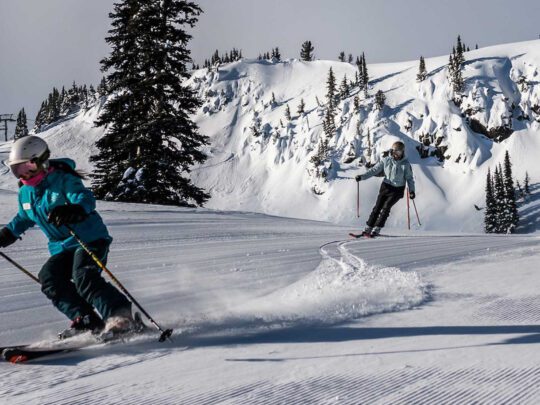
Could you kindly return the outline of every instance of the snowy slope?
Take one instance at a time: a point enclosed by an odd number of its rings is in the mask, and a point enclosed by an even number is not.
[[[172,343],[159,343],[150,337],[124,345],[90,349],[24,365],[0,364],[0,401],[5,404],[172,403],[192,404],[357,403],[538,403],[540,397],[538,284],[540,280],[540,246],[537,236],[444,235],[417,233],[410,237],[352,241],[344,238],[349,228],[323,223],[251,214],[109,203],[99,205],[115,239],[108,266],[159,322],[178,331]],[[4,261],[0,261],[1,345],[52,338],[67,323],[44,298],[36,284]],[[38,230],[28,232],[24,239],[4,251],[36,274],[47,255],[43,237]],[[2,192],[0,213],[4,222],[14,208],[14,195]]]
[[[514,163],[514,175],[522,182],[526,170],[536,180],[540,174],[540,168],[535,164],[540,145],[538,69],[540,65],[540,40],[487,48],[466,53],[464,72],[466,90],[460,107],[456,106],[447,78],[448,56],[427,59],[428,78],[422,83],[416,83],[417,61],[388,64],[367,65],[371,78],[368,99],[354,87],[349,97],[340,102],[336,119],[337,135],[330,140],[331,153],[327,181],[315,178],[310,160],[323,136],[322,124],[325,108],[317,106],[316,99],[325,103],[325,83],[329,68],[333,69],[338,85],[345,75],[352,80],[357,66],[346,63],[324,61],[304,62],[295,60],[282,62],[242,61],[223,66],[209,72],[205,69],[195,73],[192,82],[206,102],[197,118],[203,132],[210,135],[213,142],[208,163],[193,173],[197,181],[208,188],[213,196],[208,207],[254,210],[288,216],[350,222],[355,213],[355,184],[346,180],[363,171],[362,164],[366,161],[376,162],[381,152],[398,139],[406,143],[409,158],[413,164],[419,197],[417,203],[424,220],[423,229],[481,231],[482,215],[475,211],[473,205],[483,206],[486,170],[501,162],[505,151],[509,151]],[[483,135],[473,132],[465,119],[474,120],[488,130],[495,130],[505,125],[512,127],[512,136],[498,144]],[[371,180],[361,184],[362,219],[366,219],[380,182]],[[397,207],[388,225],[403,229],[406,223],[405,206],[402,202]],[[442,162],[435,157],[421,158],[417,150],[423,140],[431,144],[424,148],[428,154],[439,148],[445,158]],[[387,106],[381,112],[373,108],[373,96],[379,89],[385,93]],[[295,113],[302,98],[306,104],[306,114],[302,116]],[[284,116],[287,104],[293,113],[289,123]],[[360,107],[355,111],[352,99],[359,94]],[[357,157],[352,163],[344,163],[350,154]],[[367,136],[369,130],[373,147],[369,147]],[[255,136],[253,126],[258,127],[261,135]],[[278,104],[271,104],[273,94]],[[314,194],[313,189],[324,194]]]
[[[194,118],[211,141],[208,161],[193,170],[192,179],[212,194],[208,208],[244,210],[287,216],[347,223],[355,221],[356,186],[350,178],[364,171],[365,162],[375,162],[383,151],[399,138],[404,141],[415,172],[418,196],[417,203],[424,230],[481,231],[483,216],[473,205],[483,206],[485,176],[488,168],[500,163],[506,150],[510,151],[516,179],[522,181],[527,170],[534,183],[540,176],[540,168],[535,161],[540,151],[539,94],[540,40],[485,48],[465,53],[464,73],[466,89],[459,107],[452,100],[453,94],[447,80],[447,56],[425,59],[429,77],[422,83],[416,83],[417,61],[368,65],[371,80],[367,98],[353,86],[349,97],[338,103],[337,134],[328,142],[332,151],[326,165],[327,181],[317,177],[311,159],[324,136],[322,126],[328,70],[332,66],[338,86],[345,74],[351,81],[356,71],[356,65],[331,61],[302,62],[294,59],[281,62],[246,60],[220,66],[216,69],[194,71],[190,83],[205,102]],[[92,128],[101,108],[100,104],[40,133],[51,143],[55,156],[68,155],[74,157],[85,170],[92,171],[88,156],[94,152],[94,143],[102,134],[102,129]],[[361,222],[366,219],[379,186],[377,178],[361,184]],[[477,128],[492,131],[511,126],[512,135],[498,144],[471,129],[473,119]],[[391,228],[404,229],[406,225],[406,207],[404,202],[397,205],[388,223]],[[386,97],[386,106],[381,112],[374,108],[374,94],[381,89]],[[16,185],[12,177],[0,175],[0,188],[15,189]],[[438,152],[444,159],[433,157],[421,158],[417,149],[421,144],[428,155]],[[306,103],[306,113],[301,117],[296,111],[301,99]],[[289,123],[283,115],[288,104],[293,114]],[[359,95],[360,108],[355,111],[352,100]],[[3,159],[10,146],[4,145],[0,149]],[[355,158],[351,163],[345,163],[349,157]],[[277,103],[272,104],[272,93]]]

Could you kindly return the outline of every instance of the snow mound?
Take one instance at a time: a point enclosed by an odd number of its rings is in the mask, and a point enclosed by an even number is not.
[[[305,320],[311,323],[332,324],[379,313],[409,309],[426,301],[428,295],[426,286],[416,272],[404,272],[397,268],[370,265],[361,259],[348,253],[343,242],[338,246],[342,257],[336,258],[326,254],[320,264],[314,271],[295,283],[262,299],[259,308],[262,313],[267,312],[270,317],[275,316],[275,302],[281,302],[279,316],[284,319],[293,320]]]
[[[315,270],[307,274],[299,280],[274,292],[248,301],[224,311],[201,315],[194,315],[188,320],[184,319],[178,326],[187,334],[222,336],[227,335],[247,335],[263,331],[312,326],[333,325],[376,314],[410,309],[429,300],[429,287],[416,272],[404,272],[397,268],[370,265],[360,258],[353,255],[345,248],[346,242],[340,242],[337,247],[339,258],[333,257],[321,248],[323,258]]]

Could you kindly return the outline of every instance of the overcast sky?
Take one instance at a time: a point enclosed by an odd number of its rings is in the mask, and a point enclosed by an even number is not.
[[[195,62],[200,64],[216,50],[227,51],[234,47],[241,49],[245,57],[256,57],[260,53],[279,47],[283,58],[298,58],[302,41],[311,40],[315,48],[316,57],[322,59],[337,59],[340,50],[356,55],[365,52],[368,63],[401,61],[415,59],[422,55],[427,57],[448,54],[458,33],[470,47],[538,39],[540,32],[540,0],[270,0],[198,0],[204,12],[194,30],[190,46]],[[115,0],[0,0],[0,113],[16,113],[24,106],[29,118],[34,119],[40,104],[54,87],[70,86],[74,79],[77,83],[98,84],[102,75],[99,69],[99,60],[108,54],[108,47],[104,40],[110,25],[108,15]]]

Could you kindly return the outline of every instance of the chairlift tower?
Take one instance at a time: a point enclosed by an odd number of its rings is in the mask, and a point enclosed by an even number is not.
[[[0,130],[4,130],[4,136],[6,143],[8,140],[8,122],[16,122],[16,119],[14,119],[14,114],[0,114],[0,122],[2,122],[4,127],[0,127]]]

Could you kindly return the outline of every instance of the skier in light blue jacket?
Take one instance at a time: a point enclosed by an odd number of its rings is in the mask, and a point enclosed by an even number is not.
[[[399,141],[394,143],[389,151],[387,156],[383,157],[378,163],[362,175],[359,175],[355,178],[357,182],[365,180],[373,176],[384,174],[384,179],[381,185],[377,200],[361,236],[374,237],[379,235],[381,228],[383,228],[390,214],[391,208],[404,196],[405,186],[407,184],[409,188],[409,194],[411,199],[415,199],[415,185],[411,166],[405,155],[405,144]]]
[[[128,331],[133,325],[130,301],[110,283],[106,282],[96,264],[71,235],[65,225],[69,225],[74,231],[105,264],[112,239],[101,217],[96,211],[96,202],[92,192],[83,185],[81,176],[75,169],[75,162],[70,159],[49,159],[49,148],[44,140],[36,136],[26,136],[18,140],[13,144],[8,163],[13,174],[20,180],[18,212],[9,224],[0,230],[0,247],[6,247],[18,240],[25,231],[37,224],[49,240],[48,245],[51,256],[43,266],[38,276],[42,291],[52,302],[56,308],[72,320],[71,327],[62,333],[62,337],[68,337],[87,330],[98,332],[102,330],[114,332]]]

